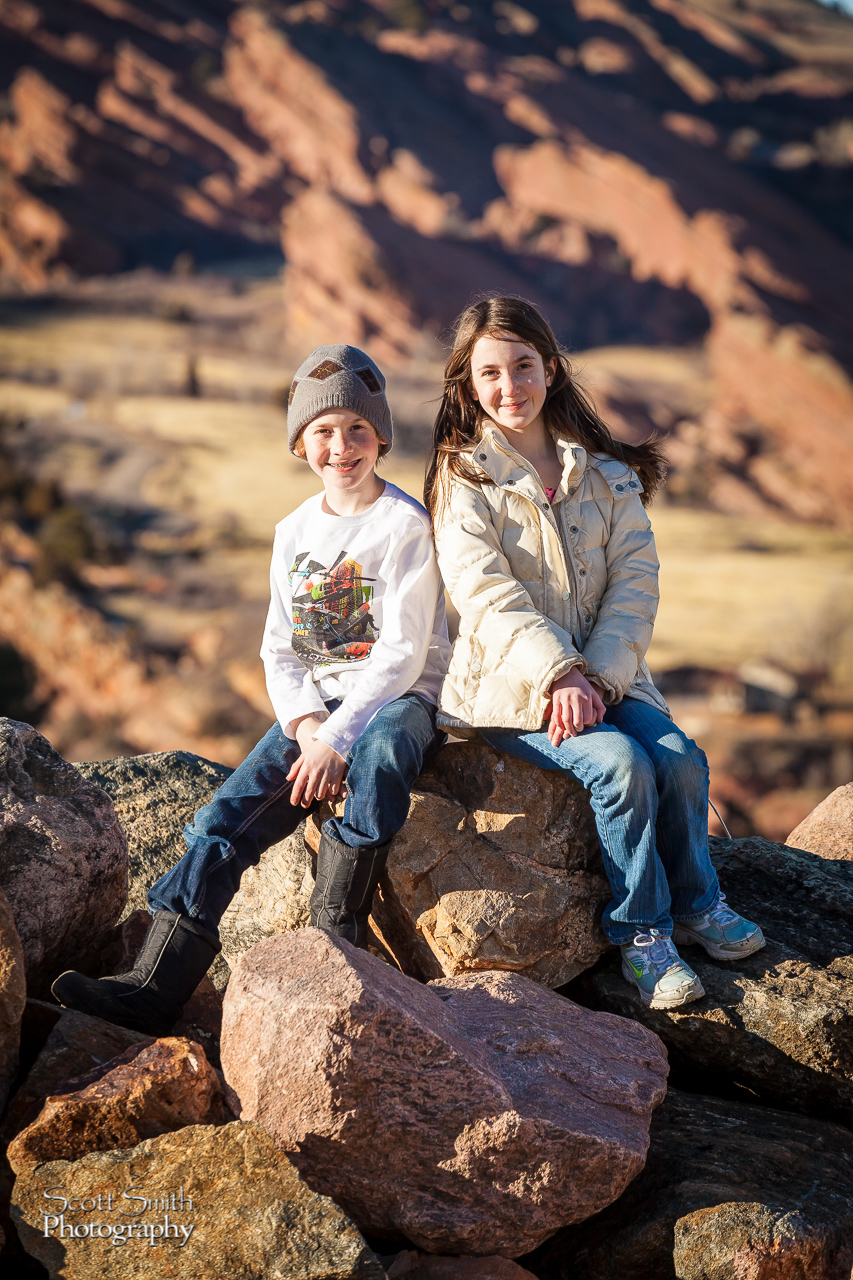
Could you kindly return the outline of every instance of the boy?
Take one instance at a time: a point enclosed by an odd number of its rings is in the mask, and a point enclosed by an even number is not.
[[[449,654],[442,590],[426,513],[419,504],[375,473],[375,463],[392,445],[392,422],[382,373],[369,357],[353,346],[321,346],[298,368],[288,399],[288,445],[322,479],[324,492],[307,500],[277,526],[271,565],[271,600],[261,652],[276,723],[184,831],[188,852],[147,894],[153,921],[131,972],[95,981],[70,970],[54,981],[52,992],[63,1005],[154,1035],[167,1034],[219,950],[218,926],[246,867],[256,864],[264,850],[293,832],[305,814],[327,796],[346,795],[345,813],[324,823],[311,902],[311,923],[365,948],[370,905],[392,839],[407,817],[411,785],[444,738],[435,725],[435,705]]]

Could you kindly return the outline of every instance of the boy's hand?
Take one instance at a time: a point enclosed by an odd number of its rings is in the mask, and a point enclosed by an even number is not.
[[[552,745],[556,747],[567,737],[577,736],[584,728],[602,723],[606,708],[597,689],[575,668],[554,682],[551,688],[550,718],[547,732]]]
[[[292,766],[287,776],[293,784],[290,800],[291,804],[308,808],[314,799],[320,800],[346,790],[341,785],[347,762],[336,751],[320,740],[312,738],[303,744],[296,733],[302,753]]]

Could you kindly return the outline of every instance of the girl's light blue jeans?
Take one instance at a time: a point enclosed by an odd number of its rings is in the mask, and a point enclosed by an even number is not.
[[[633,940],[635,934],[653,928],[670,937],[674,920],[687,922],[716,907],[720,893],[717,877],[709,856],[708,829],[708,768],[705,753],[659,710],[636,699],[626,698],[607,710],[603,723],[553,747],[545,730],[480,729],[482,737],[495,748],[544,768],[564,771],[577,779],[590,793],[605,869],[613,896],[605,910],[602,923],[606,936],[616,946]]]

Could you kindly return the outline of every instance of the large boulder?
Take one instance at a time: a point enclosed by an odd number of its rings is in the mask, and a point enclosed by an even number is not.
[[[632,1021],[592,1014],[519,974],[491,971],[420,985],[377,958],[312,927],[264,941],[241,957],[224,998],[222,1068],[242,1107],[243,1120],[258,1120],[316,1188],[333,1197],[365,1231],[390,1237],[400,1234],[430,1253],[518,1255],[538,1244],[563,1224],[584,1219],[618,1197],[644,1163],[651,1111],[664,1096],[667,1062],[661,1042]]]
[[[63,968],[86,967],[123,909],[127,895],[127,845],[110,797],[54,751],[47,740],[29,725],[0,717],[0,883],[8,899],[23,948],[28,991],[32,995],[46,994],[50,983]]]
[[[37,1117],[12,1140],[6,1157],[17,1176],[33,1165],[59,1160],[75,1161],[90,1152],[133,1147],[144,1139],[195,1124],[221,1124],[233,1118],[224,1101],[220,1082],[200,1045],[184,1038],[168,1037],[149,1043],[143,1042],[128,1049],[107,1064],[66,1085],[62,1092],[47,1097]]]
[[[152,1280],[179,1275],[211,1278],[298,1277],[302,1280],[385,1280],[385,1270],[338,1205],[310,1189],[260,1126],[234,1122],[220,1127],[191,1126],[144,1141],[132,1149],[93,1153],[75,1162],[57,1161],[29,1168],[16,1179],[12,1212],[26,1251],[44,1265],[53,1280],[101,1280],[110,1276]],[[64,1209],[61,1197],[74,1204]]]
[[[406,974],[427,979],[495,969],[519,972],[547,986],[558,987],[595,962],[608,945],[599,923],[610,892],[604,873],[588,793],[573,779],[500,754],[478,741],[446,746],[416,782],[407,822],[391,845],[386,874],[374,900],[372,921],[377,934]],[[315,846],[327,808],[307,823],[306,838]]]
[[[847,1280],[853,1267],[853,1152],[848,1129],[771,1109],[671,1090],[652,1120],[650,1149],[645,1169],[615,1204],[581,1225],[562,1230],[525,1262],[541,1280],[639,1280],[676,1276],[681,1280]]]
[[[838,788],[822,801],[786,838],[785,845],[812,852],[823,858],[853,861],[853,782]]]
[[[26,987],[23,951],[11,909],[1,888],[0,890],[0,1116],[5,1108],[10,1088],[17,1071],[20,1040],[20,1025],[26,1001]]]
[[[676,1010],[647,1009],[621,974],[618,954],[609,956],[566,988],[571,996],[587,1006],[638,1019],[660,1036],[668,1046],[678,1078],[706,1078],[716,1072],[783,1106],[853,1124],[853,862],[828,862],[812,854],[756,838],[713,841],[713,855],[724,891],[734,907],[763,926],[768,946],[744,960],[727,963],[710,959],[701,948],[685,947],[684,954],[701,978],[706,997]]]
[[[129,893],[125,917],[133,910],[145,909],[147,891],[155,881],[173,867],[186,851],[182,830],[234,770],[180,750],[80,765],[80,771],[110,794],[127,837],[129,852]],[[297,832],[266,851],[257,867],[248,868],[242,876],[240,888],[220,924],[222,951],[210,972],[219,989],[227,982],[229,970],[244,952],[262,938],[308,924],[312,881],[310,863],[301,825]]]

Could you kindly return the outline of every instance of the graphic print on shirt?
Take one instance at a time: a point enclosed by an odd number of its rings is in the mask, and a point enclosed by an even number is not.
[[[290,570],[293,618],[292,647],[300,662],[312,671],[332,664],[362,661],[367,657],[380,632],[369,610],[374,593],[371,583],[375,580],[362,577],[362,566],[343,551],[329,568],[310,558],[308,552],[297,554]]]

